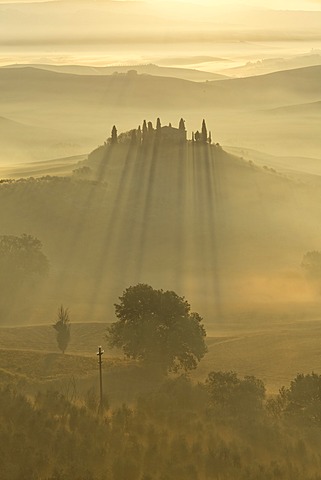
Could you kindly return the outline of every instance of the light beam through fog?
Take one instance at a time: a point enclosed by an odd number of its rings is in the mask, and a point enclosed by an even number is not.
[[[222,0],[142,1],[76,0],[21,2],[0,0],[0,397],[1,479],[66,480],[236,480],[316,480],[320,478],[321,424],[320,306],[321,302],[321,1],[303,0],[227,2]],[[98,344],[103,346],[104,354],[99,376],[96,354]]]

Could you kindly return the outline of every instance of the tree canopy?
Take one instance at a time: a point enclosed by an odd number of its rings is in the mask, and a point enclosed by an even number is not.
[[[308,251],[304,256],[302,260],[301,266],[306,273],[312,277],[321,279],[321,252],[319,251]]]
[[[172,291],[157,290],[146,284],[139,284],[127,288],[119,299],[119,303],[115,305],[115,312],[118,320],[108,327],[106,337],[111,347],[122,348],[126,356],[135,359],[140,360],[163,371],[177,371],[181,369],[187,371],[195,368],[207,350],[205,339],[206,333],[200,315],[191,311],[189,303]]]
[[[42,251],[42,245],[41,241],[30,235],[24,234],[20,236],[10,235],[0,235],[0,288],[1,292],[0,305],[0,322],[7,320],[16,307],[26,306],[35,290],[37,283],[49,272],[49,263],[47,258]]]
[[[49,265],[46,256],[41,252],[42,246],[41,241],[30,235],[24,234],[19,237],[12,235],[4,235],[0,236],[0,268],[1,272],[6,272],[7,275],[6,282],[12,277],[14,284],[21,284],[27,277],[40,275],[41,276],[47,273]]]
[[[239,378],[236,372],[230,371],[226,372],[214,371],[209,373],[205,383],[206,388],[209,394],[212,404],[223,409],[227,412],[238,415],[253,413],[262,409],[263,402],[265,395],[265,387],[262,381],[253,376],[246,376],[242,379]]]
[[[321,425],[321,375],[313,372],[310,374],[299,374],[292,380],[289,388],[282,387],[279,392],[279,394],[275,399],[271,399],[268,405],[269,410],[276,416],[286,416],[287,418],[291,418],[304,425],[313,424]]]

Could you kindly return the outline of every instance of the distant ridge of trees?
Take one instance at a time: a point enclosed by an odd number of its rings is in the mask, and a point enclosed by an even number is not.
[[[183,144],[189,141],[201,144],[212,144],[212,136],[211,132],[208,132],[205,119],[203,119],[201,129],[200,131],[193,132],[190,139],[187,138],[187,131],[185,125],[185,120],[181,117],[178,128],[174,127],[170,124],[162,126],[159,116],[156,121],[156,125],[155,129],[152,122],[144,120],[143,123],[136,128],[119,134],[117,132],[116,126],[114,125],[111,132],[111,136],[108,138],[106,143],[110,145],[121,144],[128,144],[139,145],[149,143],[152,141],[159,141],[163,143],[176,144]]]

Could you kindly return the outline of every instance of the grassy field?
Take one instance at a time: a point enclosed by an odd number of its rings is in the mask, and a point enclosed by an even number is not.
[[[96,387],[98,379],[97,346],[101,344],[105,350],[103,361],[105,382],[108,393],[114,400],[131,399],[138,393],[150,388],[156,380],[142,372],[135,362],[125,360],[121,352],[107,349],[104,337],[106,324],[101,323],[85,324],[72,324],[71,341],[66,354],[62,356],[57,347],[54,331],[50,325],[20,327],[0,328],[0,383],[13,383],[24,387],[26,391],[34,391],[38,389],[54,388],[69,390],[71,383],[80,393]],[[306,320],[289,323],[285,322],[243,329],[225,326],[220,327],[207,338],[208,352],[197,369],[191,375],[194,381],[204,381],[208,373],[213,370],[235,370],[241,375],[254,375],[263,380],[269,393],[276,393],[281,386],[288,385],[297,373],[321,372],[320,340],[321,336],[321,320]]]

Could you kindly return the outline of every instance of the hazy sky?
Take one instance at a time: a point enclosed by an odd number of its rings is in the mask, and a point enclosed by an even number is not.
[[[276,0],[269,0],[269,3],[264,0],[250,0],[238,1],[230,0],[232,1],[220,0],[174,0],[167,3],[176,3],[174,2],[200,4],[221,5],[238,4],[261,7],[264,8],[289,9],[316,10],[321,10],[321,0],[284,0],[280,1]],[[31,3],[44,2],[48,0],[19,0],[21,1],[13,0],[0,0],[0,3],[4,4],[21,3]],[[164,0],[145,0],[151,3],[164,3]],[[68,0],[74,4],[79,3],[83,3],[83,0]],[[97,3],[110,3],[111,0],[98,0]],[[135,0],[125,0],[128,1],[137,1]]]
[[[115,64],[157,63],[157,59],[170,56],[207,55],[242,62],[287,55],[303,54],[312,50],[321,49],[321,0],[227,0],[124,0],[61,0],[43,2],[34,0],[30,3],[25,1],[0,0],[0,65],[15,63],[48,63]],[[271,10],[319,10],[319,12],[279,12]]]

